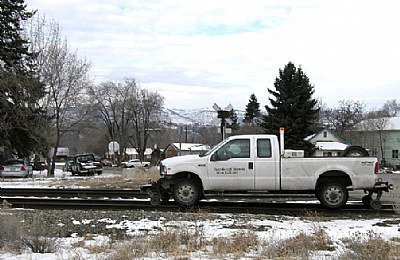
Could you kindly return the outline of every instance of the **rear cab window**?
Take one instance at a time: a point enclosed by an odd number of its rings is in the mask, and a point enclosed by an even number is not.
[[[260,158],[271,158],[272,156],[271,143],[270,139],[266,138],[262,139],[257,139],[257,157]]]

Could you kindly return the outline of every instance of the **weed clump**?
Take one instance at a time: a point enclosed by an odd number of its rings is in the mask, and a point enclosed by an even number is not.
[[[343,260],[352,259],[356,260],[373,259],[397,259],[400,254],[400,245],[395,240],[387,241],[380,237],[372,231],[365,234],[357,232],[352,236],[341,241],[346,245],[347,249],[345,253],[341,255],[339,259]]]

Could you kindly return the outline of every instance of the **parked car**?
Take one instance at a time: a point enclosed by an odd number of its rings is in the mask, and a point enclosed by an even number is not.
[[[72,170],[71,165],[73,164],[73,160],[70,160],[66,161],[63,167],[63,171],[66,172],[72,172]]]
[[[32,169],[36,171],[42,171],[47,169],[47,165],[46,162],[31,162]]]
[[[140,160],[138,159],[132,159],[128,161],[121,162],[121,166],[125,168],[132,168],[139,167],[143,166]]]
[[[113,165],[113,164],[110,160],[104,159],[100,161],[100,164],[104,167],[105,166],[112,167]]]
[[[9,159],[3,164],[5,165],[0,166],[0,177],[21,177],[25,178],[31,176],[32,176],[32,167],[25,161],[21,159]]]

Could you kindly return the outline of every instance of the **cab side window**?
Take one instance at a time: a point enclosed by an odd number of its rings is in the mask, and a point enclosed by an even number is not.
[[[218,160],[227,160],[231,158],[250,158],[250,140],[248,139],[237,139],[231,141],[227,143],[223,146],[217,151],[217,156]]]
[[[258,139],[257,142],[257,157],[260,158],[271,158],[272,155],[271,150],[271,144],[270,139]]]

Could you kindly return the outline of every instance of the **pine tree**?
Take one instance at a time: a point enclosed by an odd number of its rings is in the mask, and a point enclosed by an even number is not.
[[[238,130],[239,128],[238,119],[237,114],[234,109],[231,109],[230,112],[230,117],[229,117],[232,121],[233,123],[229,126],[233,129],[231,130]]]
[[[258,102],[257,98],[253,92],[250,97],[249,102],[246,107],[245,114],[244,122],[247,123],[253,123],[255,119],[259,117],[260,115],[260,105]]]
[[[25,11],[26,6],[23,0],[0,0],[0,112],[0,137],[3,150],[16,152],[22,156],[28,155],[31,151],[40,141],[40,131],[35,131],[42,119],[41,112],[38,102],[44,93],[43,86],[35,77],[35,71],[34,60],[35,54],[29,51],[29,44],[22,36],[22,22],[32,17],[34,13]]]
[[[309,79],[302,70],[301,67],[297,69],[293,63],[289,62],[283,70],[279,69],[279,74],[274,83],[275,90],[268,89],[269,94],[274,97],[269,99],[271,106],[265,106],[267,113],[263,118],[263,122],[261,125],[264,129],[266,133],[278,134],[280,126],[285,128],[285,147],[293,149],[304,149],[310,152],[310,145],[304,141],[304,138],[311,134],[318,118],[319,109],[317,106],[317,100],[312,98],[314,91],[314,87],[310,84]]]

